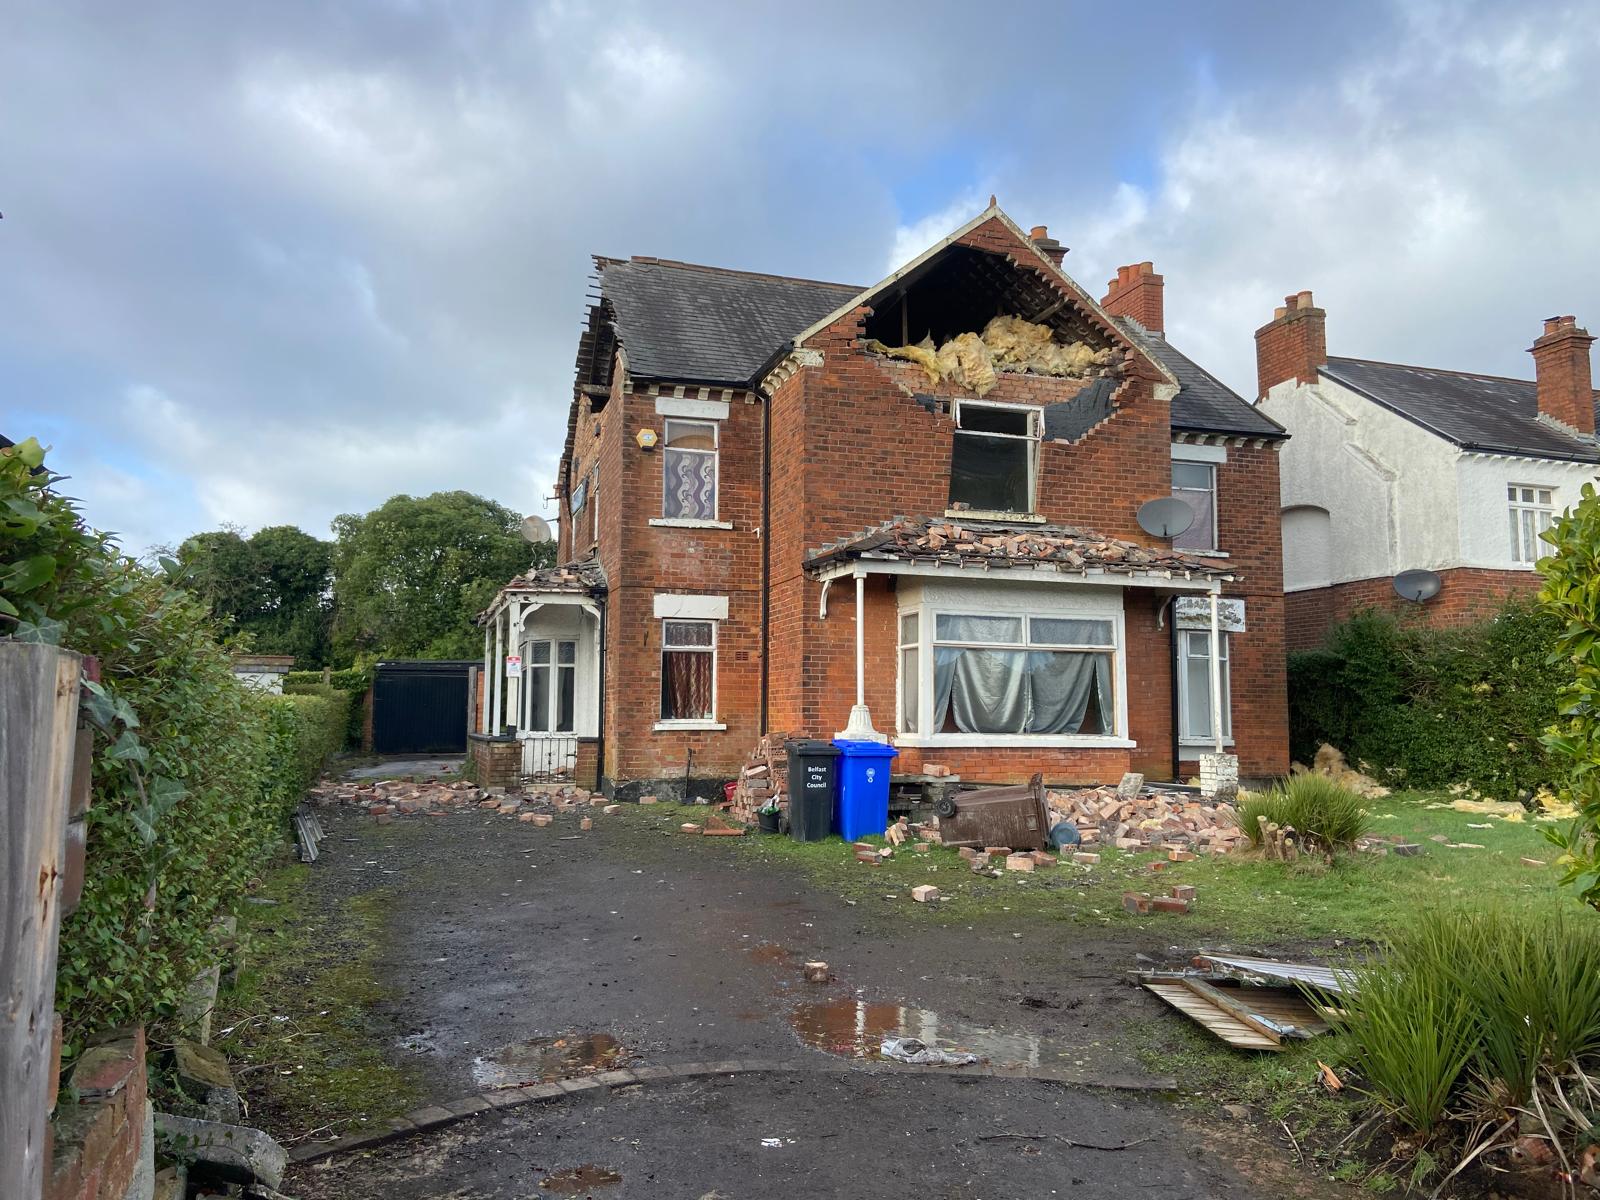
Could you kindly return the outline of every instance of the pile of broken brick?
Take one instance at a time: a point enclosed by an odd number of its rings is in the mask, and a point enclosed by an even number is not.
[[[1064,791],[1051,791],[1046,795],[1052,822],[1068,821],[1076,828],[1085,849],[1107,845],[1124,850],[1179,847],[1202,853],[1225,854],[1247,840],[1235,821],[1235,807],[1225,800],[1205,798],[1194,793],[1144,786],[1142,777],[1131,773],[1120,785]]]
[[[570,785],[532,785],[525,791],[508,791],[500,788],[484,789],[472,783],[405,778],[364,781],[345,781],[323,778],[309,791],[308,800],[320,806],[341,805],[358,808],[384,824],[398,817],[421,815],[436,816],[476,807],[538,826],[550,825],[557,814],[593,807],[609,815],[621,812],[621,805],[609,803],[603,795]],[[590,818],[584,817],[584,829],[589,827]]]
[[[787,780],[788,760],[785,742],[787,734],[770,733],[762,737],[742,768],[734,790],[731,803],[723,805],[732,817],[747,824],[756,824],[758,810],[775,806],[781,810],[787,807]]]

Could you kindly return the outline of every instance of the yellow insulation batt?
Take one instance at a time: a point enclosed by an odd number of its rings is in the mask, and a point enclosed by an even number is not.
[[[1111,348],[1095,349],[1081,341],[1065,344],[1055,342],[1052,330],[1047,325],[1031,323],[1014,316],[998,316],[989,321],[981,334],[966,331],[936,348],[929,336],[917,344],[892,347],[874,339],[865,343],[869,350],[916,363],[927,375],[931,384],[947,381],[964,386],[982,397],[995,386],[998,371],[1016,371],[1063,377],[1082,377],[1111,362],[1116,352]]]

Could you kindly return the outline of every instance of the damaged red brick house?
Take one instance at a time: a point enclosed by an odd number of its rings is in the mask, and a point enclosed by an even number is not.
[[[574,769],[616,796],[718,793],[764,733],[887,738],[898,748],[897,775],[944,763],[968,782],[1017,782],[1040,770],[1051,783],[1113,782],[1129,769],[1160,780],[1194,775],[1202,752],[1235,751],[1245,778],[1281,775],[1288,767],[1277,468],[1284,431],[1164,340],[1161,278],[1146,264],[1122,269],[1098,303],[1060,269],[1064,249],[1040,227],[1029,236],[993,206],[881,283],[867,289],[642,258],[597,260],[598,294],[588,313],[560,473],[559,567],[511,580],[486,615],[485,666],[516,655],[515,673],[494,671],[479,744],[515,738],[525,774]],[[1191,503],[1195,523],[1170,541],[1142,531],[1137,515],[1144,502],[1176,495]]]

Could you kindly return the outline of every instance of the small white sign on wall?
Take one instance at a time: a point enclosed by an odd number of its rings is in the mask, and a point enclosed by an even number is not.
[[[1210,597],[1185,597],[1176,599],[1175,620],[1176,628],[1188,630],[1210,630]],[[1220,632],[1241,633],[1246,631],[1245,614],[1245,602],[1240,599],[1218,599],[1218,618]]]
[[[520,677],[522,665],[522,659],[520,655],[507,655],[505,661],[506,673],[507,677],[512,678]]]

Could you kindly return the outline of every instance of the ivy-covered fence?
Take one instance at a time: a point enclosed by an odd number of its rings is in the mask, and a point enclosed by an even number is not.
[[[1491,619],[1464,629],[1437,629],[1401,623],[1377,611],[1358,614],[1332,632],[1326,649],[1289,656],[1291,754],[1308,765],[1322,742],[1331,744],[1391,787],[1427,787],[1466,784],[1486,796],[1510,800],[1524,798],[1558,781],[1561,771],[1549,758],[1539,738],[1557,718],[1559,693],[1567,673],[1561,664],[1548,661],[1561,629],[1560,622],[1530,601],[1511,601]]]
[[[288,815],[328,753],[343,744],[350,706],[345,695],[326,688],[310,695],[272,696],[252,691],[237,681],[210,614],[194,597],[120,554],[111,539],[86,527],[71,501],[55,492],[36,440],[0,451],[0,635],[59,644],[100,659],[101,682],[86,693],[84,709],[97,731],[83,900],[61,928],[56,1005],[64,1016],[69,1048],[94,1031],[123,1022],[158,1022],[174,1013],[191,979],[218,959],[219,920],[233,912],[270,853],[288,837]]]

